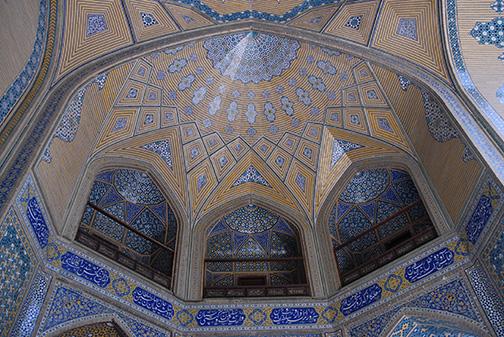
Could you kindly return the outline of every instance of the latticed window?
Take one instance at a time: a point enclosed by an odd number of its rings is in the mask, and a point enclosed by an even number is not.
[[[253,205],[249,205],[236,210],[225,216],[210,229],[208,234],[205,264],[206,275],[205,280],[205,297],[211,297],[270,296],[309,295],[309,290],[306,279],[302,252],[297,231],[283,218],[263,208]]]
[[[329,221],[329,229],[340,276],[343,284],[347,284],[401,256],[436,237],[436,232],[412,179],[407,172],[395,169],[372,169],[356,173],[337,200],[331,213]]]
[[[100,173],[95,179],[80,225],[77,236],[77,240],[87,246],[118,262],[167,287],[171,287],[176,238],[177,234],[177,222],[174,214],[161,191],[147,173],[132,169],[116,169]]]

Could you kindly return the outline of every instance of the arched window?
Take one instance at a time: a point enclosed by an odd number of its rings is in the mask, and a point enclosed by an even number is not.
[[[147,173],[132,169],[116,169],[103,172],[96,176],[80,225],[76,239],[83,244],[133,270],[169,288],[171,284],[177,231],[177,222],[173,212],[167,202],[165,197]]]
[[[307,284],[301,248],[297,231],[283,218],[261,207],[254,205],[249,205],[238,209],[222,218],[209,230],[205,263],[205,297],[280,296],[309,295],[309,288]]]
[[[412,250],[437,236],[436,232],[412,179],[407,172],[401,170],[380,168],[362,171],[355,174],[344,190],[339,196],[332,210],[329,220],[329,228],[334,251],[342,284],[347,284],[361,277]]]

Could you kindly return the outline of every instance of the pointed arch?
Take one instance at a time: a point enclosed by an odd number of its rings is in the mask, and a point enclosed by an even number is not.
[[[394,168],[402,170],[408,173],[411,177],[419,193],[420,198],[424,205],[437,233],[441,235],[450,231],[454,227],[447,212],[438,198],[432,187],[429,183],[417,162],[408,155],[399,153],[401,154],[384,154],[378,157],[372,157],[362,158],[353,162],[345,171],[341,172],[337,178],[337,182],[329,193],[321,207],[321,211],[318,216],[315,228],[316,237],[321,253],[321,267],[323,274],[332,276],[324,278],[324,284],[329,294],[333,294],[337,290],[342,287],[341,276],[334,257],[333,246],[330,239],[331,235],[329,228],[329,223],[333,206],[338,197],[343,191],[354,175],[361,170],[383,168]],[[378,273],[377,269],[372,273]]]

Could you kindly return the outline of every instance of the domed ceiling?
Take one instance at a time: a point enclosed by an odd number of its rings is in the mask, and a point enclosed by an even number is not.
[[[164,1],[126,0],[124,7],[116,0],[98,2],[79,0],[65,8],[65,22],[80,22],[78,29],[62,31],[62,47],[54,66],[53,83],[64,82],[79,75],[81,67],[94,60],[108,59],[114,66],[102,70],[96,78],[80,87],[71,97],[55,130],[44,149],[36,170],[56,219],[62,220],[85,166],[106,157],[120,158],[126,166],[137,160],[159,174],[155,177],[193,225],[219,207],[253,197],[257,203],[274,203],[285,211],[314,223],[337,182],[352,163],[368,158],[390,156],[410,158],[422,162],[444,201],[450,200],[449,212],[457,218],[481,171],[481,165],[471,154],[470,147],[449,119],[435,97],[413,80],[356,56],[295,37],[293,32],[310,31],[363,48],[374,49],[418,64],[418,68],[445,82],[448,72],[442,54],[436,7],[428,0],[418,1],[414,4],[396,0],[386,0],[378,16],[379,1],[297,1],[251,2],[184,0],[178,2]],[[133,50],[141,44],[154,46],[149,52],[121,60],[123,50]],[[440,171],[435,157],[447,154],[446,170]],[[275,27],[276,33],[266,32],[257,22]],[[54,168],[66,168],[56,180]],[[462,187],[456,180],[462,176],[469,182]],[[245,17],[250,26],[237,25]],[[193,42],[176,43],[182,39]]]
[[[96,144],[95,153],[140,158],[159,166],[182,204],[191,208],[193,219],[222,203],[244,195],[262,195],[294,209],[302,208],[308,219],[312,219],[333,185],[331,174],[344,170],[353,160],[373,154],[411,152],[406,138],[371,68],[362,59],[286,37],[264,33],[249,31],[214,37],[157,51],[121,66],[98,78],[96,86],[121,86]],[[81,109],[88,84],[73,97],[74,108]],[[66,128],[64,117],[55,135],[75,132],[67,116]],[[120,69],[129,74],[118,84],[113,74]],[[51,162],[51,148],[47,147],[44,158]],[[187,176],[187,183],[179,178]]]

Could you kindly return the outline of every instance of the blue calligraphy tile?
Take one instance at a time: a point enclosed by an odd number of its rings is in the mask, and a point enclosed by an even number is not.
[[[93,283],[102,288],[105,288],[110,282],[110,278],[109,271],[92,263],[85,259],[80,257],[73,253],[68,252],[61,256],[62,268],[67,271],[72,273],[84,279]]]
[[[271,321],[276,325],[287,325],[310,324],[314,324],[317,322],[319,315],[315,309],[310,307],[306,308],[299,307],[295,308],[277,308],[273,309],[270,316]]]
[[[382,289],[378,284],[374,284],[369,287],[362,290],[344,299],[341,303],[340,310],[343,314],[343,315],[347,316],[381,299]]]
[[[34,196],[28,202],[26,212],[26,214],[37,239],[41,247],[43,248],[47,247],[49,235],[49,230],[37,200]]]
[[[196,320],[199,326],[205,327],[212,326],[241,326],[245,319],[245,315],[242,309],[212,309],[208,310],[199,310],[199,311],[196,317]]]
[[[416,282],[432,274],[453,264],[454,260],[454,253],[446,247],[406,267],[405,272],[405,278],[411,283]]]
[[[172,304],[145,290],[137,286],[133,292],[133,302],[138,305],[156,314],[169,320],[173,317],[174,313]]]

